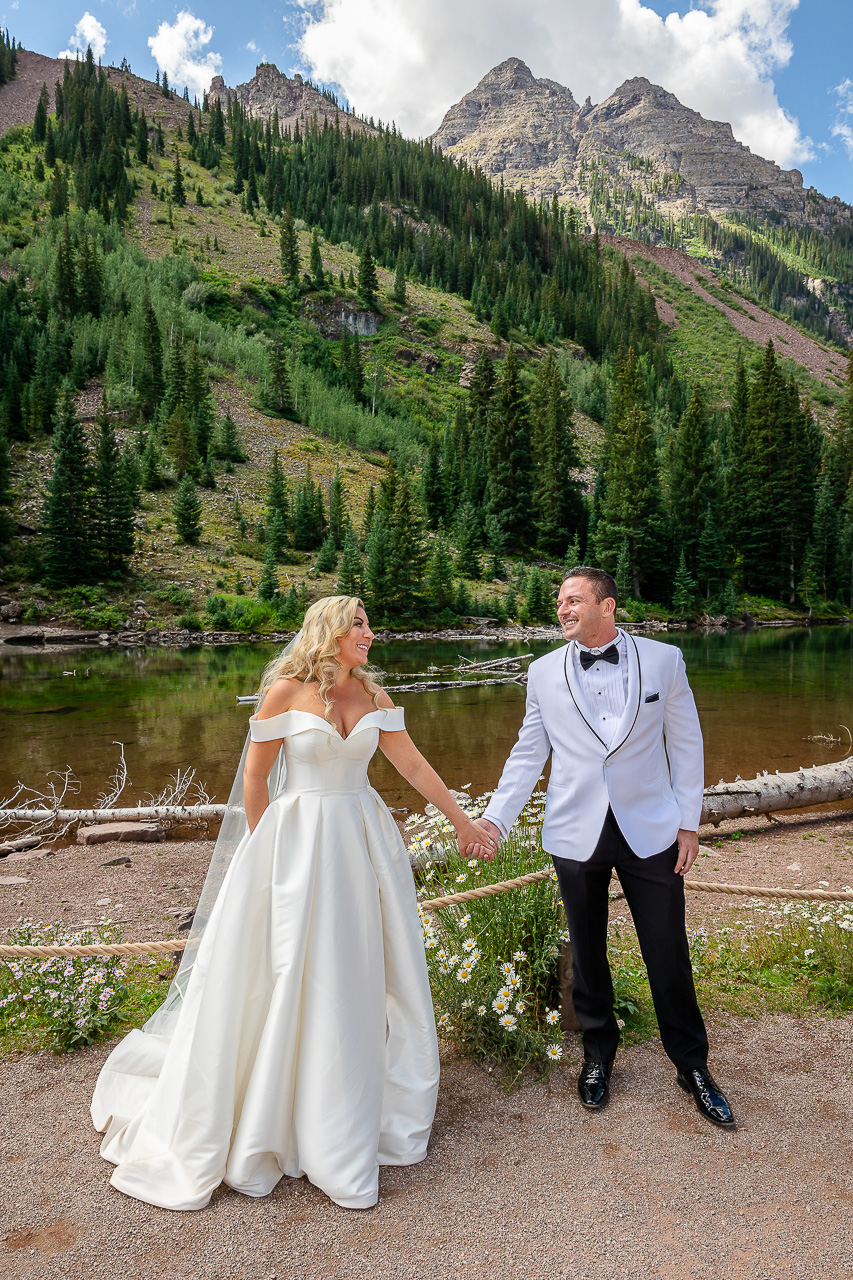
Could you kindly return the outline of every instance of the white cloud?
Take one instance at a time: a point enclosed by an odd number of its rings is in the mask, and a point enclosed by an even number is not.
[[[832,91],[837,99],[836,115],[830,130],[833,137],[839,138],[845,149],[849,159],[853,161],[853,81],[848,77]]]
[[[301,0],[303,27],[296,47],[313,78],[338,84],[359,112],[396,123],[408,135],[425,135],[436,129],[448,107],[475,86],[487,71],[511,55],[525,60],[535,75],[556,80],[570,88],[578,101],[603,101],[623,80],[641,75],[673,92],[685,104],[709,118],[731,122],[736,137],[754,151],[787,167],[813,158],[813,143],[801,133],[798,122],[778,102],[771,76],[789,62],[792,52],[787,26],[800,0],[705,0],[682,16],[672,12],[664,19],[637,0],[540,0],[535,6],[521,0]]]
[[[207,25],[188,10],[181,10],[173,24],[162,22],[155,35],[148,38],[148,44],[161,72],[165,72],[174,88],[185,86],[199,98],[208,90],[213,77],[222,72],[222,56],[210,51],[201,56],[204,48],[212,39],[214,28]]]
[[[87,11],[77,23],[68,48],[58,53],[56,58],[63,59],[75,59],[79,56],[84,58],[88,47],[90,47],[96,60],[103,56],[108,42],[106,29],[94,16]]]
[[[250,51],[255,53],[259,53],[259,47],[254,40],[249,40],[246,45],[245,48]]]

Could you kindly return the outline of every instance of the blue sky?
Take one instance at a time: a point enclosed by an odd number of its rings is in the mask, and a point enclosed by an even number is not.
[[[135,72],[152,78],[158,63],[181,88],[187,81],[192,96],[219,69],[230,85],[249,79],[258,61],[268,59],[289,73],[297,69],[339,89],[361,112],[396,122],[411,137],[435,130],[446,109],[504,57],[521,56],[535,73],[569,86],[578,100],[601,101],[624,79],[641,74],[673,91],[686,104],[710,117],[731,122],[737,139],[786,168],[799,167],[808,183],[853,203],[853,50],[851,0],[569,0],[429,0],[244,0],[239,4],[200,0],[169,4],[153,0],[0,0],[0,22],[27,47],[52,56],[90,42],[103,48],[103,61],[117,64],[126,56]]]

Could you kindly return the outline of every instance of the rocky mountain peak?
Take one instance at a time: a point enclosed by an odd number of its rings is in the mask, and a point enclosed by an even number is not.
[[[328,97],[321,93],[309,82],[305,82],[298,72],[292,78],[283,73],[272,63],[258,64],[251,80],[232,89],[227,86],[220,75],[213,78],[208,96],[212,99],[218,97],[225,109],[229,95],[241,105],[249,117],[271,122],[277,111],[281,129],[288,127],[292,129],[298,121],[301,129],[310,124],[315,116],[321,125],[325,116],[333,123],[338,118],[342,129],[347,122],[353,131],[372,133],[376,132],[355,116],[341,109]]]
[[[786,171],[754,154],[734,138],[730,124],[708,120],[682,104],[673,93],[641,76],[630,78],[596,106],[588,98],[580,110],[570,90],[554,81],[535,78],[525,62],[511,57],[492,69],[471,92],[450,108],[431,140],[448,152],[535,196],[565,198],[587,214],[590,225],[600,222],[599,203],[608,187],[619,203],[632,205],[638,198],[672,218],[699,211],[783,214],[790,221],[804,223],[823,216],[812,199],[807,208],[800,171]]]

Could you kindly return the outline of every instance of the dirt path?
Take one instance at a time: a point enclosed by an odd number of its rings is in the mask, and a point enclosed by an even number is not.
[[[582,1114],[573,1091],[577,1060],[558,1070],[550,1089],[541,1083],[506,1097],[479,1068],[446,1058],[429,1157],[422,1166],[382,1171],[380,1204],[366,1213],[341,1210],[305,1181],[283,1180],[267,1199],[249,1200],[224,1187],[205,1211],[179,1216],[131,1200],[112,1189],[87,1112],[91,1091],[107,1050],[100,1047],[69,1059],[23,1058],[4,1064],[0,1156],[4,1192],[0,1220],[0,1278],[44,1280],[284,1280],[320,1277],[523,1280],[789,1280],[838,1280],[853,1273],[853,1187],[849,1159],[853,1130],[853,1020],[739,1020],[712,1027],[713,1065],[741,1120],[737,1133],[721,1133],[702,1122],[673,1081],[672,1070],[656,1043],[625,1051],[618,1060],[610,1108],[597,1117]]]
[[[845,378],[847,363],[843,355],[808,337],[799,330],[764,311],[755,304],[739,296],[735,299],[740,310],[727,305],[702,286],[701,279],[716,286],[716,276],[695,259],[672,248],[651,246],[622,237],[601,236],[602,243],[611,244],[627,256],[647,258],[657,263],[671,273],[695,294],[724,314],[739,333],[762,346],[772,339],[780,355],[790,357],[816,377],[833,384]],[[668,326],[678,322],[672,306],[657,298],[659,318]]]
[[[727,1088],[741,1124],[736,1134],[719,1133],[703,1123],[678,1089],[658,1041],[621,1052],[610,1107],[598,1117],[582,1114],[573,1091],[580,1051],[573,1043],[550,1088],[540,1083],[506,1097],[484,1072],[446,1052],[430,1156],[422,1166],[382,1172],[380,1206],[363,1214],[339,1209],[305,1181],[283,1180],[270,1197],[255,1202],[222,1188],[204,1213],[177,1215],[131,1201],[112,1189],[87,1112],[92,1090],[109,1045],[61,1059],[46,1055],[11,1058],[2,1063],[3,1104],[0,1122],[0,1280],[287,1280],[306,1277],[531,1280],[804,1280],[838,1280],[853,1273],[853,1180],[849,1157],[853,1137],[853,1018],[814,1018],[717,1019],[711,1028],[713,1071]],[[75,926],[108,914],[122,921],[126,938],[172,935],[195,902],[212,845],[198,841],[71,847],[43,859],[0,861],[0,873],[26,882],[0,887],[0,931],[25,913]],[[853,881],[853,812],[743,820],[701,832],[712,853],[698,864],[699,877],[748,883],[843,887]],[[691,922],[707,922],[731,909],[731,900],[690,895]]]

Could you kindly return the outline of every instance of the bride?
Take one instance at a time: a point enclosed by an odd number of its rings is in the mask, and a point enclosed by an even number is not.
[[[403,728],[404,714],[379,687],[367,660],[373,635],[361,600],[340,596],[319,600],[308,609],[300,635],[265,670],[244,756],[245,818],[238,776],[181,968],[164,1005],[142,1029],[130,1032],[105,1061],[90,1108],[96,1129],[105,1131],[100,1153],[115,1166],[111,1185],[138,1199],[173,1210],[203,1209],[220,1182],[255,1198],[269,1193],[283,1175],[308,1178],[339,1205],[367,1209],[377,1202],[379,1166],[415,1164],[425,1158],[434,1113],[439,1071],[436,1034],[414,887],[405,847],[390,812],[368,782],[367,769],[377,746],[411,784],[453,822],[461,851],[489,858],[494,854]]]

